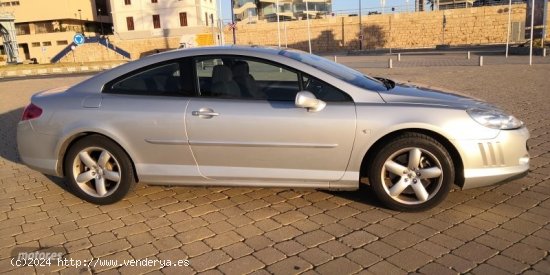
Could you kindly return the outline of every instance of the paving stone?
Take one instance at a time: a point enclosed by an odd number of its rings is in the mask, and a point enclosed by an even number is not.
[[[497,256],[493,257],[486,262],[491,265],[496,267],[514,274],[519,274],[529,268],[529,265],[527,265],[502,255],[495,255]]]
[[[419,243],[413,246],[413,248],[433,257],[434,258],[438,258],[445,254],[449,253],[449,249],[439,245],[430,241],[426,240]]]
[[[180,248],[186,255],[190,257],[194,257],[203,254],[212,250],[208,245],[201,241],[196,241],[191,243],[182,245]]]
[[[265,264],[270,265],[283,259],[286,258],[285,254],[274,248],[270,247],[266,247],[266,248],[259,250],[258,251],[253,253],[254,256]],[[307,261],[308,259],[302,256],[301,257],[301,258],[305,258]],[[302,252],[304,253],[308,252],[306,251],[307,252]]]
[[[318,247],[321,249],[331,255],[335,257],[343,256],[351,251],[352,251],[352,249],[346,245],[339,241],[334,240],[322,244]]]
[[[382,260],[380,257],[364,249],[357,249],[345,255],[347,258],[363,267],[364,268],[368,267]]]
[[[429,274],[448,275],[452,275],[457,273],[448,268],[440,264],[433,262],[422,267],[419,271],[420,273],[425,274]]]
[[[236,233],[232,231],[216,235],[212,237],[208,238],[205,239],[204,242],[214,249],[222,248],[235,243],[242,241],[243,239],[241,236]]]
[[[296,237],[296,241],[306,246],[307,247],[314,247],[320,244],[334,239],[334,236],[331,235],[321,230],[315,230],[317,231],[310,232]]]
[[[268,271],[274,274],[297,274],[302,273],[314,267],[309,263],[303,260],[296,256],[292,256],[294,257],[287,258],[280,261],[267,267]]]
[[[231,257],[224,252],[220,250],[214,250],[196,257],[191,258],[190,261],[193,269],[200,272],[217,267],[223,264],[231,261]]]
[[[386,260],[397,266],[409,272],[412,272],[425,265],[431,261],[432,257],[423,253],[420,251],[413,248],[407,248],[388,258]]]
[[[365,246],[365,249],[381,257],[385,258],[398,252],[400,250],[380,240],[369,244]]]
[[[460,273],[464,273],[470,270],[476,266],[473,262],[470,261],[451,254],[448,254],[438,259],[436,259],[436,262],[439,263]]]
[[[538,249],[530,246],[523,243],[517,243],[502,252],[502,255],[507,256],[518,261],[529,264],[533,264],[537,262],[546,256],[544,251]]]
[[[217,268],[225,274],[247,274],[264,267],[264,264],[252,256],[247,256],[232,261],[228,263],[222,265]]]
[[[367,270],[373,274],[393,274],[391,275],[407,274],[407,271],[404,270],[386,261],[381,261],[368,268]]]
[[[490,248],[481,244],[474,242],[469,242],[464,245],[456,249],[452,253],[462,258],[469,260],[473,262],[480,263],[492,257],[498,253],[498,251]]]
[[[400,249],[403,249],[411,246],[422,241],[422,238],[414,234],[407,231],[401,230],[403,231],[398,231],[392,234],[387,236],[384,238],[384,242],[386,242],[391,245]]]
[[[238,242],[238,243],[223,247],[222,250],[226,252],[231,258],[236,259],[237,259],[250,254],[254,252],[254,250],[242,242]]]
[[[487,264],[482,264],[469,271],[473,274],[478,274],[482,275],[491,274],[497,275],[498,274],[512,274],[501,269],[491,265]]]
[[[293,256],[307,249],[306,247],[299,243],[293,240],[289,240],[287,241],[281,242],[274,245],[274,249],[275,248],[283,253],[288,257],[289,256]]]
[[[314,265],[314,266],[318,266],[329,261],[333,259],[333,256],[332,256],[324,251],[316,247],[314,247],[302,252],[298,255],[301,258]]]
[[[323,264],[314,270],[322,274],[352,274],[357,272],[361,270],[361,266],[355,263],[344,257],[340,257]]]

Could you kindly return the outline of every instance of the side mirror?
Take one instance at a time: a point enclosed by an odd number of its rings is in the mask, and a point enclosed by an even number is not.
[[[308,91],[301,91],[297,93],[295,101],[295,105],[298,107],[305,108],[310,112],[317,112],[322,110],[325,108],[326,104],[325,102],[316,98],[314,94]]]

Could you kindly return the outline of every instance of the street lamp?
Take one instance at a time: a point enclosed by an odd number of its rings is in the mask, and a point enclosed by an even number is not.
[[[105,35],[104,34],[103,25],[101,12],[101,8],[98,8],[98,14],[100,22],[101,30],[101,36]]]
[[[78,9],[80,22],[81,31],[82,35],[84,32],[84,28],[82,22],[82,20],[81,9]]]

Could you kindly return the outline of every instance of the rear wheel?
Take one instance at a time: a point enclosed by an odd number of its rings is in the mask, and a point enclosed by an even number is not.
[[[83,199],[90,202],[101,205],[114,203],[122,199],[135,184],[135,180],[132,165],[128,156],[118,145],[103,136],[94,135],[83,138],[75,143],[69,150],[64,162],[64,168],[65,174],[69,187],[74,194]]]
[[[448,152],[439,142],[428,136],[416,133],[406,133],[392,140],[379,151],[372,161],[368,174],[371,186],[377,196],[386,206],[399,211],[419,211],[431,208],[440,203],[447,195],[454,181],[455,173],[452,160]]]

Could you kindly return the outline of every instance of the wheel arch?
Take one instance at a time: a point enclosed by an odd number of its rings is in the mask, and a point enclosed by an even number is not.
[[[80,132],[72,135],[65,139],[61,145],[58,151],[58,158],[56,170],[57,174],[61,176],[65,176],[65,169],[64,165],[68,150],[77,142],[82,139],[88,137],[96,135],[96,136],[100,136],[109,140],[121,148],[128,157],[132,166],[132,170],[133,170],[136,183],[140,181],[136,169],[135,164],[133,159],[126,149],[118,142],[112,138],[104,134],[98,132],[90,131]]]
[[[366,177],[369,165],[374,157],[384,145],[391,140],[396,138],[406,133],[416,133],[423,134],[432,138],[441,143],[446,150],[447,150],[453,161],[453,165],[455,170],[455,185],[462,187],[464,183],[464,174],[463,176],[464,169],[463,162],[459,152],[453,144],[445,137],[437,132],[425,129],[415,128],[410,128],[406,129],[402,129],[391,132],[381,137],[371,146],[369,148],[363,157],[360,168],[360,177]]]

